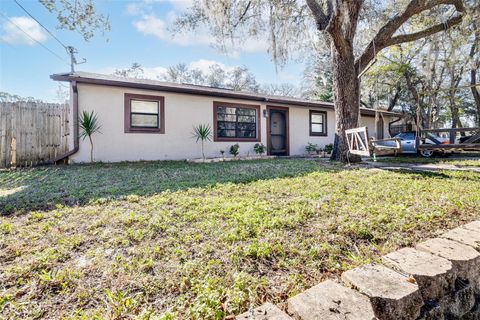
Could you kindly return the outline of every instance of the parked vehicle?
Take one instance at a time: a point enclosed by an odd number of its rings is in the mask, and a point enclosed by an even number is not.
[[[418,153],[424,157],[430,157],[434,154],[434,150],[429,150],[423,149],[418,152],[416,145],[416,131],[405,131],[407,132],[402,132],[395,135],[394,138],[399,138],[401,145],[401,154],[416,154]],[[448,143],[448,138],[446,137],[436,136],[435,139],[443,143]],[[428,144],[433,144],[433,141],[428,139],[424,142]],[[393,144],[393,142],[386,142],[385,141],[386,145]]]

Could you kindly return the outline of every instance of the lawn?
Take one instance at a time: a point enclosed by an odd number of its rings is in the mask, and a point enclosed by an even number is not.
[[[443,156],[435,156],[431,158],[425,158],[418,156],[408,156],[386,157],[378,157],[377,161],[381,162],[394,163],[408,163],[431,164],[446,164],[453,165],[459,167],[480,167],[480,153],[471,153],[467,154],[461,154],[454,156],[451,158]],[[458,157],[461,156],[461,158]]]
[[[393,172],[376,169],[346,169],[340,166],[304,159],[269,160],[200,164],[173,162],[102,164],[87,166],[52,167],[0,172],[0,243],[0,318],[135,319],[221,319],[267,301],[278,303],[328,277],[336,277],[343,271],[376,259],[383,254],[437,234],[443,229],[453,227],[480,217],[480,175],[470,172]]]

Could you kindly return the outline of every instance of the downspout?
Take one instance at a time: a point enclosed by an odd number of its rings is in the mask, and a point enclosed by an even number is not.
[[[73,124],[73,139],[74,145],[73,149],[68,151],[64,154],[54,159],[54,164],[68,164],[68,157],[78,152],[79,148],[79,138],[78,115],[78,90],[76,81],[71,81],[72,91],[72,102]]]

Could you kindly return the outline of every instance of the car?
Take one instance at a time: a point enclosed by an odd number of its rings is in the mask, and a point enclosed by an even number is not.
[[[424,157],[430,157],[434,154],[434,150],[422,149],[418,152],[416,145],[416,131],[407,131],[405,132],[401,132],[395,135],[394,138],[399,138],[401,146],[401,154],[416,154],[418,153]],[[442,143],[448,143],[448,138],[439,136],[436,136],[435,139]],[[394,141],[388,141],[384,144],[390,146],[394,146]],[[426,139],[425,144],[435,144],[431,139]]]

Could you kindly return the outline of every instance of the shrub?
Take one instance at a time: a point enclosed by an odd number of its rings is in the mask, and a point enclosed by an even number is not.
[[[318,145],[314,144],[309,142],[305,148],[305,151],[309,154],[316,153],[317,149],[318,149]]]
[[[233,145],[232,145],[229,150],[229,153],[235,157],[239,154],[239,145],[238,143]]]
[[[101,126],[98,119],[98,116],[92,110],[90,113],[84,110],[80,115],[79,122],[80,136],[83,140],[88,137],[91,145],[90,154],[90,159],[93,164],[94,160],[93,155],[93,144],[92,135],[96,133],[100,133]]]
[[[327,144],[326,146],[325,144],[324,151],[327,153],[331,153],[333,150],[333,144]]]
[[[261,154],[265,153],[266,149],[265,145],[264,145],[261,143],[256,143],[254,146],[254,150],[256,154],[258,154],[263,155]]]
[[[200,125],[194,126],[193,135],[194,139],[195,137],[197,144],[200,139],[201,142],[202,156],[205,161],[204,146],[204,142],[208,140],[209,141],[211,141],[211,129],[210,125],[206,124],[201,124]]]

